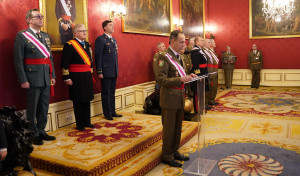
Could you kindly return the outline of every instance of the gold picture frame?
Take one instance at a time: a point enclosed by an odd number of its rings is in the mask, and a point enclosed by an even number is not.
[[[123,4],[126,9],[126,16],[122,18],[122,32],[130,33],[149,34],[156,35],[169,36],[172,29],[172,0],[158,0],[146,1],[140,0],[142,1],[132,0],[122,0]]]
[[[205,4],[204,0],[181,0],[179,1],[180,11],[180,17],[184,22],[182,27],[182,31],[185,35],[187,39],[192,37],[199,36],[199,35],[204,37],[205,31]]]
[[[39,0],[39,5],[40,11],[44,16],[44,24],[42,30],[43,31],[49,34],[49,35],[51,39],[51,51],[62,51],[64,43],[62,43],[63,37],[61,31],[60,33],[61,27],[59,26],[61,18],[60,18],[57,11],[58,11],[56,5],[60,0]],[[87,30],[88,30],[87,6],[87,0],[70,0],[71,4],[71,8],[75,6],[75,19],[73,22],[70,18],[70,23],[68,24],[70,29],[68,29],[70,34],[72,34],[71,31],[71,27],[74,27],[75,24],[84,24]],[[86,39],[88,42],[88,32],[87,35],[87,39]],[[67,38],[72,38],[72,36],[71,36]]]
[[[275,20],[271,19],[265,20],[262,9],[263,5],[263,0],[250,0],[249,3],[249,29],[250,39],[254,39],[275,38],[289,38],[300,37],[300,0],[296,0],[294,1],[295,7],[295,9],[291,17],[287,20],[283,18],[281,22],[275,22]]]

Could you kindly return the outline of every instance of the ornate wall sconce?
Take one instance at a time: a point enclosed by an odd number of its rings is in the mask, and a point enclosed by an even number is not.
[[[173,21],[173,23],[174,27],[173,25],[174,30],[178,30],[182,31],[182,27],[184,22],[182,19],[178,19],[174,18]]]
[[[209,36],[210,39],[215,39],[215,36],[213,35],[214,27],[210,26],[208,26],[205,28],[206,32],[206,36]]]
[[[117,5],[113,4],[109,6],[109,17],[111,21],[112,19],[113,21],[114,17],[118,17],[121,18],[125,16],[126,14],[126,10],[125,6],[120,4],[121,5]]]

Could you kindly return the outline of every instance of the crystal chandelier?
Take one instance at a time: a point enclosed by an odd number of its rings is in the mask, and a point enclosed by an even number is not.
[[[263,0],[263,6],[262,10],[266,20],[267,20],[270,18],[274,19],[277,22],[282,21],[280,20],[284,17],[286,19],[290,18],[290,17],[292,13],[295,8],[294,4],[294,0]]]

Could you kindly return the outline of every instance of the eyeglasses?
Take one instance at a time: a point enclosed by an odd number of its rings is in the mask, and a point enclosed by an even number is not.
[[[37,15],[35,16],[30,17],[32,18],[43,19],[45,17],[42,15]]]
[[[76,31],[79,32],[87,32],[87,30],[78,30],[80,31]]]

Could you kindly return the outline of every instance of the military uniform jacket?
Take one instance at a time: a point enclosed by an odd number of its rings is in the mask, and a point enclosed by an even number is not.
[[[184,63],[185,67],[185,70],[186,74],[190,74],[191,72],[192,62],[191,61],[190,54],[180,54],[180,58],[182,58],[182,59],[185,64]]]
[[[175,89],[181,87],[182,83],[180,80],[180,75],[175,67],[169,60],[166,55],[159,55],[158,60],[157,78],[158,82],[161,87],[160,92],[160,104],[161,108],[170,109],[183,109],[184,107],[185,96],[184,95],[184,89]],[[170,48],[168,48],[166,52],[170,54],[170,55],[174,61],[181,65],[179,59],[178,59]]]
[[[207,65],[207,61],[205,57],[202,53],[200,53],[201,48],[196,45],[195,44],[195,48],[197,48],[200,50],[195,50],[191,53],[191,57],[192,65],[191,73],[193,73],[199,76],[204,75],[206,75],[208,72]],[[205,67],[203,66],[206,65]]]
[[[263,59],[262,52],[259,50],[257,50],[255,54],[253,51],[249,52],[248,57],[248,62],[250,69],[262,69],[263,63]]]
[[[208,60],[207,63],[209,65],[218,65],[218,64],[212,55],[213,54],[215,54],[208,48],[204,48],[204,51],[205,49],[207,53],[209,53],[208,55],[205,53]],[[216,72],[218,69],[219,68],[215,68],[208,66],[208,73]]]
[[[157,74],[158,60],[159,55],[164,55],[167,53],[163,52],[158,52],[154,54],[153,59],[153,70],[156,82],[157,80],[156,79],[157,77],[156,73]]]
[[[116,40],[112,37],[113,42],[106,34],[102,34],[104,35],[98,37],[95,42],[95,61],[97,74],[103,74],[104,78],[113,78],[118,76],[118,49]]]
[[[236,61],[234,58],[233,63],[226,62],[224,59],[225,58],[229,58],[230,56],[234,56],[234,53],[230,52],[232,53],[224,52],[223,51],[222,59],[223,69],[234,69],[234,65]]]
[[[21,31],[17,33],[14,44],[14,63],[19,83],[24,83],[28,81],[31,85],[29,86],[38,87],[50,86],[49,66],[45,64],[35,65],[25,65],[24,63],[24,59],[27,58],[32,58],[30,59],[39,58],[45,58],[45,57],[32,42],[27,39],[22,33],[25,32],[25,31]],[[55,78],[55,72],[54,67],[53,58],[50,47],[50,38],[48,34],[41,31],[40,33],[41,35],[42,40],[41,42],[45,45],[48,50],[50,54],[50,58],[52,65],[53,69],[52,74],[52,78]],[[26,31],[29,32],[33,35],[38,39],[37,37],[29,27]]]
[[[70,64],[85,64],[82,58],[81,57],[72,45],[68,42],[64,44],[64,47],[62,53],[61,64],[63,79],[65,80],[70,79],[73,81],[73,85],[69,87],[69,96],[71,100],[78,102],[88,102],[92,100],[93,100],[94,96],[93,85],[93,80],[92,76],[91,71],[86,72],[70,72],[69,69]],[[84,41],[84,45],[79,42],[78,43],[82,46],[89,57],[92,63],[91,50],[91,46],[88,42]],[[92,64],[91,65],[91,69],[92,71]],[[74,40],[78,41],[77,39]]]

